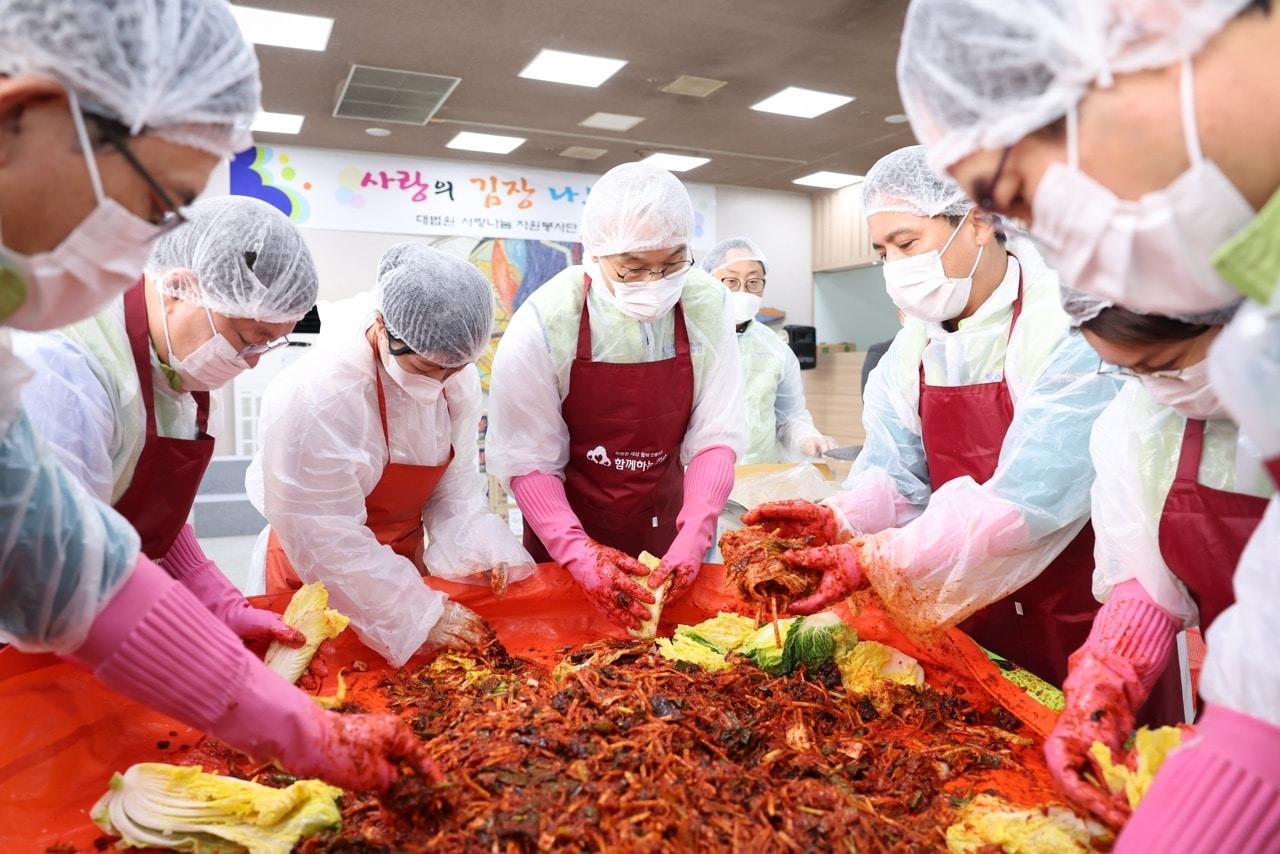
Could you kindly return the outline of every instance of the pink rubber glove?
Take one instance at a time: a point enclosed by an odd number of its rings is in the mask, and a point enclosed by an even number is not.
[[[868,582],[861,569],[856,549],[853,544],[839,544],[786,552],[779,558],[788,566],[822,573],[821,579],[815,591],[809,596],[789,604],[788,610],[800,614],[811,614],[821,610],[866,586]]]
[[[1145,854],[1149,852],[1177,852],[1181,854],[1210,854],[1214,852],[1274,852],[1280,849],[1280,727],[1221,706],[1207,705],[1193,735],[1183,747],[1170,755],[1141,804],[1121,833],[1114,851],[1118,854]]]
[[[635,579],[649,575],[649,570],[631,556],[591,540],[586,534],[568,502],[563,483],[556,477],[542,473],[531,473],[511,479],[511,488],[523,515],[552,557],[570,573],[596,608],[610,620],[626,628],[637,630],[650,613],[641,603],[653,604],[656,598]]]
[[[1086,773],[1101,781],[1104,777],[1088,750],[1096,740],[1108,746],[1117,762],[1122,760],[1122,747],[1134,729],[1135,717],[1169,660],[1179,625],[1151,599],[1139,582],[1132,580],[1117,586],[1096,616],[1086,643],[1069,658],[1069,673],[1063,687],[1067,703],[1044,747],[1048,766],[1062,792],[1070,801],[1118,829],[1128,817],[1129,809],[1125,796],[1110,794],[1084,778]]]
[[[808,537],[811,546],[824,546],[839,542],[843,539],[842,528],[833,511],[828,507],[799,499],[763,503],[742,516],[743,524],[761,527],[770,532],[777,530],[784,539],[800,539]]]
[[[340,715],[320,709],[309,697],[266,668],[223,623],[218,620],[188,590],[142,556],[134,572],[93,623],[87,640],[69,658],[113,689],[215,737],[261,761],[271,758],[293,774],[321,777],[347,789],[383,791],[397,778],[404,764],[433,781],[441,779],[438,769],[402,721],[390,715]]]
[[[277,613],[253,607],[207,556],[200,547],[192,528],[188,523],[182,530],[166,555],[157,563],[171,576],[183,584],[201,602],[239,636],[246,640],[278,641],[288,646],[299,647],[306,641],[301,632],[288,626]]]
[[[646,582],[650,589],[657,590],[670,577],[675,577],[665,601],[671,601],[685,592],[696,579],[716,529],[716,523],[734,485],[736,454],[727,446],[714,446],[700,451],[690,462],[685,474],[682,506],[676,522],[677,534],[658,567]]]

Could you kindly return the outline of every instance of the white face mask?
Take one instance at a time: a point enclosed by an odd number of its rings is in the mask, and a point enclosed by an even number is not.
[[[28,256],[6,248],[0,251],[0,265],[15,278],[0,277],[0,288],[21,288],[16,298],[0,294],[0,321],[22,330],[35,331],[59,328],[94,314],[111,300],[138,283],[158,227],[133,214],[104,193],[94,153],[76,97],[70,90],[67,97],[97,205],[54,249]],[[3,317],[6,302],[12,305],[10,317]]]
[[[1074,106],[1067,116],[1068,162],[1053,164],[1045,174],[1033,199],[1034,233],[1044,244],[1045,254],[1067,285],[1138,312],[1179,316],[1213,310],[1238,301],[1241,294],[1219,278],[1210,265],[1217,249],[1252,220],[1255,211],[1216,165],[1203,157],[1196,123],[1192,67],[1188,60],[1182,67],[1181,106],[1185,142],[1191,167],[1165,188],[1148,194],[1135,201],[1124,201],[1079,169],[1077,112]]]
[[[735,324],[743,324],[755,318],[762,305],[762,296],[753,294],[743,291],[729,291],[729,307],[733,315]]]
[[[434,405],[440,398],[445,388],[445,382],[428,376],[409,373],[401,366],[396,358],[384,347],[383,363],[391,379],[407,394],[417,402],[424,405]]]
[[[1208,374],[1208,358],[1183,370],[1177,377],[1167,377],[1140,375],[1139,379],[1152,398],[1162,405],[1168,406],[1187,418],[1204,420],[1226,417],[1226,413],[1210,382]]]
[[[665,315],[680,298],[687,271],[677,275],[656,280],[625,284],[607,280],[598,261],[585,265],[593,281],[599,283],[612,304],[628,317],[643,322],[651,322]]]
[[[941,258],[953,242],[968,218],[968,213],[957,226],[940,252],[936,250],[887,262],[882,266],[888,292],[894,303],[908,315],[925,321],[938,323],[955,318],[962,313],[971,295],[973,278],[985,247],[980,247],[972,269],[965,278],[948,277]]]
[[[162,296],[162,324],[169,356],[168,365],[179,376],[184,392],[211,391],[223,386],[252,366],[240,358],[236,349],[214,326],[211,312],[206,308],[205,313],[214,336],[199,346],[186,357],[180,359],[174,352],[169,333],[168,314],[163,307]]]

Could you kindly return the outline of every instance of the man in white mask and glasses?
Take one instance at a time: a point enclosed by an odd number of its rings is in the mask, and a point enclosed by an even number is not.
[[[1091,424],[1116,392],[1116,380],[1098,374],[1098,357],[1079,336],[1070,336],[1068,319],[1060,306],[1058,279],[1026,240],[1011,253],[989,218],[979,217],[957,186],[928,169],[923,148],[914,145],[885,156],[867,173],[862,196],[874,247],[883,259],[887,290],[909,319],[868,381],[864,403],[865,445],[841,493],[821,505],[793,501],[762,506],[744,517],[745,522],[815,536],[815,548],[789,553],[783,560],[825,571],[817,594],[793,606],[799,612],[816,610],[869,583],[903,624],[922,631],[958,625],[982,645],[1057,685],[1067,676],[1067,656],[1083,642],[1098,606],[1092,595],[1093,535],[1088,525],[1089,492],[1094,476],[1087,457]]]
[[[747,450],[739,464],[768,464],[817,457],[835,446],[835,442],[817,429],[807,408],[800,365],[797,357],[775,332],[756,320],[766,288],[766,259],[759,246],[747,237],[725,239],[711,249],[701,263],[702,269],[710,273],[727,288],[735,324],[743,372],[745,421],[747,428]]]
[[[302,638],[274,613],[253,608],[202,551],[187,520],[213,451],[214,439],[209,433],[209,393],[255,365],[268,352],[287,343],[285,336],[315,302],[319,282],[312,258],[298,231],[281,211],[256,199],[234,196],[200,201],[186,211],[187,223],[155,241],[143,279],[102,313],[53,333],[15,335],[15,352],[37,372],[24,391],[24,402],[35,428],[63,463],[98,499],[115,507],[140,533],[144,553],[180,581],[242,638],[301,642]]]
[[[89,317],[137,282],[158,231],[183,223],[181,208],[200,192],[217,162],[252,143],[247,129],[260,107],[257,61],[224,2],[215,0],[0,0],[0,366],[0,640],[24,652],[54,652],[87,669],[111,689],[298,775],[320,776],[348,788],[385,790],[407,761],[427,774],[438,775],[409,729],[393,715],[340,715],[322,710],[306,695],[266,668],[192,592],[140,552],[139,536],[122,516],[97,500],[54,458],[23,411],[20,391],[32,373],[11,351],[9,327],[42,331]],[[19,732],[3,742],[6,764],[35,762]]]
[[[498,348],[493,367],[488,454],[489,469],[507,483],[524,516],[526,544],[536,559],[553,559],[565,567],[597,609],[622,627],[638,629],[663,591],[677,597],[694,582],[733,483],[735,463],[743,449],[742,382],[736,338],[725,288],[693,264],[694,214],[688,192],[671,173],[639,162],[610,169],[590,190],[580,228],[585,264],[568,268],[538,289],[516,312]],[[662,565],[651,573],[635,559],[643,550],[662,558]]]
[[[474,364],[489,344],[495,312],[492,286],[467,260],[415,242],[391,246],[379,262],[376,295],[364,294],[325,308],[320,341],[314,351],[275,377],[264,395],[261,413],[261,447],[247,474],[249,497],[270,523],[264,561],[268,593],[295,589],[303,582],[324,581],[334,607],[348,616],[363,641],[397,667],[425,647],[464,645],[481,637],[477,615],[423,584],[423,575],[490,585],[494,569],[517,581],[532,572],[531,559],[504,521],[491,511],[479,465],[478,436],[483,404],[479,373]]]

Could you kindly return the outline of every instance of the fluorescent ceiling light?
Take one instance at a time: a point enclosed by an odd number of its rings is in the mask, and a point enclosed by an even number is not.
[[[300,132],[304,121],[305,115],[262,111],[257,116],[251,126],[252,132],[284,134],[296,134]]]
[[[507,154],[516,149],[525,142],[527,138],[471,132],[460,132],[447,144],[447,148],[498,154]]]
[[[543,50],[519,73],[519,77],[589,87],[597,87],[626,65],[628,61],[547,49]]]
[[[816,187],[827,189],[838,189],[862,181],[864,176],[827,171],[820,171],[794,180],[793,184]]]
[[[823,92],[797,87],[788,87],[752,106],[753,110],[762,111],[804,118],[812,118],[854,101],[853,97]]]
[[[246,39],[255,44],[319,51],[326,50],[334,22],[333,18],[275,11],[245,6],[231,5],[230,9]]]
[[[709,162],[711,158],[665,153],[654,153],[645,158],[642,162],[673,172],[684,172],[701,166]]]
[[[645,119],[642,117],[604,112],[596,112],[580,122],[578,126],[620,132],[627,132]]]

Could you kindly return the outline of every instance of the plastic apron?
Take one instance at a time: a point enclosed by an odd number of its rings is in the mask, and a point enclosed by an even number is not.
[[[1176,475],[1165,500],[1159,528],[1159,543],[1162,557],[1171,572],[1187,587],[1198,607],[1200,632],[1205,632],[1215,619],[1234,602],[1233,577],[1245,546],[1260,522],[1268,502],[1266,498],[1215,489],[1197,482],[1203,449],[1205,426],[1204,420],[1186,419]],[[1154,687],[1143,710],[1142,721],[1151,726],[1183,722],[1184,710],[1180,668],[1175,657]]]
[[[569,461],[564,470],[567,499],[589,538],[635,557],[644,549],[656,555],[665,554],[676,534],[675,522],[683,502],[683,470],[678,457],[693,406],[693,368],[688,334],[681,303],[675,305],[675,354],[672,359],[637,363],[593,362],[590,321],[587,297],[592,283],[588,275],[585,286],[576,357],[570,369],[570,391],[562,403],[562,414],[569,433]],[[537,562],[551,559],[530,526],[525,526],[524,544]]]
[[[971,615],[958,626],[983,646],[1059,686],[1066,677],[1068,656],[1084,643],[1099,605],[1092,595],[1093,553],[1094,535],[1088,524],[1036,578],[1008,596]],[[997,468],[1004,439],[1015,413],[1006,380],[953,387],[927,385],[922,361],[920,369],[920,413],[922,424],[922,438],[933,490],[955,478],[968,475],[981,485],[990,479]],[[1010,339],[1022,311],[1023,285],[1021,278],[1009,328]]]
[[[374,369],[380,419],[389,459],[378,482],[366,498],[366,524],[380,544],[388,546],[422,570],[425,539],[422,517],[423,509],[455,457],[452,448],[446,462],[436,466],[392,463],[385,396],[376,347],[373,352]],[[266,590],[267,594],[300,588],[301,582],[274,530],[269,535],[266,560]]]
[[[123,296],[126,331],[136,369],[145,410],[146,437],[129,486],[115,503],[113,508],[131,523],[140,535],[143,553],[155,561],[164,557],[187,522],[201,481],[213,455],[215,439],[207,433],[209,393],[192,392],[197,405],[196,439],[182,439],[159,436],[156,423],[150,337],[144,281],[140,281]]]

